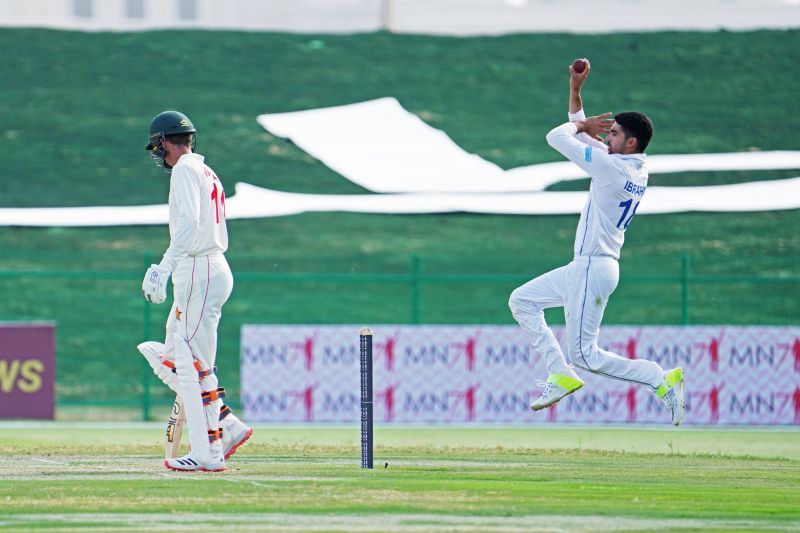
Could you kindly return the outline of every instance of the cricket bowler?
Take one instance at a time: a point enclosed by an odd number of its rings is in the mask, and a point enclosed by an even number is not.
[[[143,296],[150,302],[158,304],[165,302],[168,279],[173,278],[174,302],[167,321],[165,343],[145,342],[138,347],[157,375],[179,396],[188,428],[190,452],[182,457],[168,457],[163,464],[169,469],[183,471],[225,471],[225,460],[252,435],[252,430],[239,420],[223,402],[224,389],[219,386],[216,371],[217,330],[222,308],[233,288],[233,276],[224,255],[228,246],[225,212],[225,193],[221,182],[213,170],[204,163],[204,157],[194,152],[196,141],[196,130],[189,118],[178,111],[165,111],[153,118],[150,125],[149,142],[146,147],[155,163],[170,174],[169,203],[169,223],[170,243],[160,262],[149,267],[142,283]]]
[[[645,152],[653,133],[652,123],[646,115],[638,112],[619,113],[612,118],[611,113],[585,118],[581,90],[591,70],[587,59],[579,63],[581,73],[570,66],[569,121],[551,130],[546,137],[548,143],[592,177],[588,198],[581,213],[574,245],[574,258],[569,264],[541,275],[513,291],[508,302],[514,318],[530,336],[533,346],[544,358],[548,373],[543,392],[530,406],[535,411],[542,410],[581,388],[584,384],[571,365],[603,376],[644,385],[656,393],[671,414],[673,424],[679,426],[685,411],[683,371],[680,367],[666,371],[656,363],[642,359],[631,360],[600,348],[597,339],[604,310],[619,281],[619,258],[625,234],[647,189],[648,175]],[[552,331],[545,322],[544,309],[563,306],[565,313],[567,358],[563,353]]]

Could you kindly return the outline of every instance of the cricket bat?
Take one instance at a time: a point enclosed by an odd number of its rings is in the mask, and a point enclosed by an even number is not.
[[[165,458],[173,458],[180,456],[180,448],[183,428],[185,423],[185,414],[183,404],[180,396],[176,396],[170,413],[166,430],[165,453]]]

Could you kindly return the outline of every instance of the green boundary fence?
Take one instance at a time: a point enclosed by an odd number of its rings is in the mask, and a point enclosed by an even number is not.
[[[370,325],[436,323],[513,323],[506,302],[512,289],[547,270],[567,263],[565,258],[536,258],[537,268],[528,269],[528,258],[484,258],[426,257],[413,254],[389,258],[293,258],[279,261],[266,258],[241,258],[232,260],[236,286],[223,314],[218,361],[231,405],[238,405],[239,328],[246,323],[346,323]],[[155,307],[140,297],[140,284],[144,269],[119,270],[106,267],[116,262],[67,262],[73,269],[47,269],[47,260],[35,268],[31,262],[0,270],[0,289],[6,295],[0,308],[0,320],[54,320],[57,324],[58,408],[121,407],[150,420],[154,405],[169,405],[169,391],[156,380],[143,358],[134,349],[137,342],[162,338],[168,303]],[[768,274],[747,274],[743,268],[720,258],[684,253],[645,261],[623,260],[620,285],[611,299],[604,324],[800,324],[800,276],[794,266],[798,258],[780,258]],[[548,322],[564,323],[560,310],[548,310]],[[149,254],[134,262],[144,268],[152,262]]]
[[[409,274],[349,273],[271,273],[241,272],[236,274],[237,281],[254,281],[268,283],[299,282],[332,283],[369,283],[408,284],[411,293],[410,314],[404,322],[411,324],[422,324],[423,284],[506,284],[519,285],[531,279],[531,276],[520,274],[424,274],[421,267],[422,259],[419,255],[413,255],[410,262],[411,267]],[[624,283],[663,284],[679,283],[681,287],[680,313],[682,325],[689,325],[690,285],[694,283],[744,283],[751,284],[774,283],[800,283],[800,276],[791,278],[784,277],[695,275],[691,272],[691,256],[687,253],[682,256],[682,269],[680,275],[630,275],[625,278]]]

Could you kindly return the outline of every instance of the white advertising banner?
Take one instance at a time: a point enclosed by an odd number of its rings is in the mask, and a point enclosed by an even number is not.
[[[543,362],[532,349],[524,331],[515,326],[441,326],[381,325],[374,328],[373,354],[374,380],[374,415],[376,424],[404,423],[409,424],[643,423],[670,424],[670,417],[655,395],[644,386],[604,378],[577,369],[587,385],[546,410],[534,413],[528,407],[541,391],[535,382],[547,378]],[[687,411],[683,424],[758,425],[800,425],[800,327],[724,326],[608,326],[601,329],[600,346],[624,357],[654,360],[665,368],[684,367]],[[359,326],[274,325],[244,325],[241,334],[241,391],[244,416],[250,422],[296,422],[357,423],[360,418]],[[564,328],[553,327],[560,339]]]

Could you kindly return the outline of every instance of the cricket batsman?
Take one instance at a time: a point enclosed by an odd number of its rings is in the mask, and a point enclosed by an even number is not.
[[[583,58],[570,66],[569,121],[547,133],[546,142],[592,177],[587,201],[581,213],[575,239],[573,262],[541,275],[513,291],[508,302],[514,318],[531,337],[533,346],[544,358],[548,373],[543,393],[530,406],[535,411],[542,410],[581,388],[584,384],[571,365],[602,376],[640,384],[650,388],[666,406],[674,425],[680,425],[685,410],[683,372],[681,367],[665,371],[657,363],[641,359],[631,360],[600,348],[597,339],[604,310],[619,281],[619,258],[625,234],[647,189],[648,175],[645,152],[653,133],[652,123],[646,115],[638,112],[619,113],[612,118],[610,113],[587,118],[584,113],[581,92],[590,70],[589,61]],[[565,312],[567,358],[563,353],[553,333],[544,320],[544,308],[563,307]]]
[[[157,165],[165,169],[170,175],[169,204],[169,223],[170,243],[159,264],[150,265],[144,277],[141,290],[148,301],[158,304],[165,302],[168,279],[173,278],[174,302],[167,321],[165,343],[145,342],[138,347],[156,373],[182,400],[189,436],[190,452],[182,457],[165,459],[164,465],[168,468],[181,471],[225,471],[225,460],[252,435],[252,430],[239,420],[222,401],[224,389],[219,386],[216,371],[217,330],[222,308],[232,292],[233,278],[224,254],[229,246],[225,218],[225,196],[222,183],[212,169],[204,163],[204,157],[194,152],[196,141],[196,130],[189,118],[178,111],[164,111],[152,119],[146,148]]]

